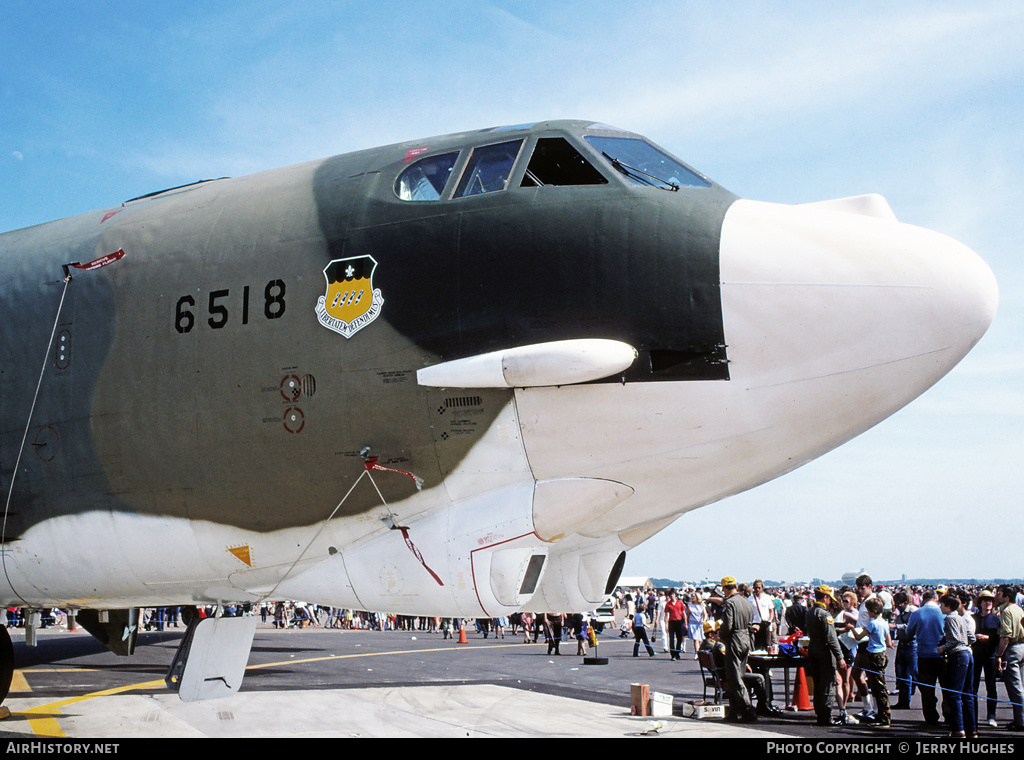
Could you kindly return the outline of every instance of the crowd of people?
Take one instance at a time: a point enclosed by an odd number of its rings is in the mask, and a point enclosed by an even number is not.
[[[275,628],[290,628],[312,626],[341,629],[441,633],[445,639],[453,638],[468,629],[486,639],[491,636],[498,639],[522,637],[525,643],[536,643],[542,636],[547,644],[549,654],[561,654],[559,647],[564,637],[569,634],[578,642],[577,653],[583,654],[582,642],[586,640],[591,622],[589,616],[581,613],[571,614],[535,614],[524,612],[501,617],[468,619],[448,617],[414,616],[310,605],[300,602],[278,602],[273,605],[261,604],[259,613],[264,623],[271,619]]]
[[[869,724],[882,729],[890,725],[892,710],[908,710],[913,693],[920,691],[924,723],[938,727],[944,723],[952,737],[977,737],[979,721],[997,729],[996,706],[1001,700],[1012,707],[1012,720],[1003,727],[1014,732],[1024,731],[1024,590],[1014,586],[951,588],[886,588],[862,574],[853,587],[802,589],[767,589],[759,579],[749,586],[726,576],[716,588],[625,592],[618,599],[626,611],[620,636],[634,635],[634,657],[642,646],[655,656],[646,629],[653,629],[655,639],[674,660],[687,653],[688,639],[695,650],[703,647],[715,652],[729,690],[730,719],[748,723],[774,713],[769,672],[755,673],[747,661],[751,651],[800,655],[813,684],[815,713],[819,725]],[[895,655],[895,704],[890,704],[885,675],[891,650]],[[978,693],[985,682],[985,719],[980,718]],[[846,707],[859,700],[863,709],[856,715]],[[1005,700],[998,697],[998,681],[1005,683]]]

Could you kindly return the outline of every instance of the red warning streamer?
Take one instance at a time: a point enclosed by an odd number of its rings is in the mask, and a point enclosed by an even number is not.
[[[75,262],[72,266],[82,270],[93,270],[98,269],[121,259],[125,254],[124,249],[119,249],[115,252],[104,256],[84,264]]]
[[[405,526],[394,526],[400,530],[407,546],[424,568],[441,587],[445,586],[439,577],[426,563],[422,555],[412,541],[409,535],[409,529]],[[411,478],[415,483],[418,491],[422,489],[423,480],[412,473],[407,471],[386,467],[378,464],[378,457],[367,457],[365,460],[365,467],[368,471],[373,470],[391,472],[405,475]]]
[[[438,584],[438,585],[444,587],[443,583],[436,573],[427,565],[421,554],[410,539],[407,527],[395,526],[400,530],[407,545],[422,565]]]
[[[417,489],[422,491],[423,479],[410,472],[386,467],[378,464],[378,457],[368,457],[365,461],[365,466],[366,470],[373,470],[393,472],[405,475],[413,479]]]

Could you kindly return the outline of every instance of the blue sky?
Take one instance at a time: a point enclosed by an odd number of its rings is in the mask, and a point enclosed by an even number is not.
[[[1024,280],[1021,250],[1024,197],[1024,45],[1024,6],[1011,2],[804,3],[560,2],[62,2],[6,0],[0,19],[0,231],[113,205],[143,193],[208,177],[232,176],[381,144],[474,128],[553,118],[590,118],[644,133],[742,197],[793,204],[869,192],[883,193],[900,220],[945,232],[985,257],[1000,282],[1000,312],[986,337],[956,370],[909,407],[846,446],[769,485],[687,515],[629,556],[626,573],[675,577],[833,578],[863,568],[877,577],[922,576],[1023,577],[1024,405]],[[741,545],[729,551],[722,537],[727,529]]]

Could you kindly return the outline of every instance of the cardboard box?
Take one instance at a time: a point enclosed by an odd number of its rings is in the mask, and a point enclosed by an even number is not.
[[[645,717],[649,715],[650,691],[650,685],[635,683],[631,685],[630,703],[631,701],[631,714],[637,716]]]
[[[698,700],[689,702],[683,703],[683,713],[684,717],[690,717],[696,719],[725,719],[725,705],[721,704],[706,703]]]
[[[661,717],[668,716],[672,716],[673,712],[673,699],[672,695],[655,692],[651,692],[651,708],[650,715]]]

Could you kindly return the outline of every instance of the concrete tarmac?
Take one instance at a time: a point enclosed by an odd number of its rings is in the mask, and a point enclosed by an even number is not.
[[[773,736],[771,732],[743,729],[719,722],[706,724],[681,718],[650,719],[631,717],[628,711],[601,703],[528,692],[502,685],[470,685],[375,687],[342,690],[242,692],[219,702],[182,703],[174,694],[120,694],[55,706],[51,699],[12,699],[13,716],[3,723],[5,739],[13,735],[87,737],[91,739],[223,737],[270,738],[334,737],[425,738],[485,737],[637,737],[661,724],[657,731],[662,736],[741,737]],[[43,723],[28,718],[33,709],[54,716]]]
[[[423,631],[368,631],[315,628],[278,630],[259,623],[241,691],[225,699],[185,704],[162,681],[183,631],[141,632],[135,655],[123,659],[108,652],[87,633],[54,628],[39,631],[37,648],[24,647],[22,631],[12,628],[18,670],[6,705],[13,714],[0,723],[0,737],[14,738],[299,737],[613,737],[646,736],[715,739],[741,738],[780,741],[795,738],[891,740],[921,734],[920,712],[894,713],[894,728],[886,732],[865,726],[824,729],[815,726],[813,712],[795,712],[750,726],[681,717],[682,702],[703,697],[703,683],[692,652],[673,662],[656,642],[657,656],[632,658],[632,641],[604,635],[597,653],[609,659],[608,665],[584,665],[573,641],[562,642],[559,655],[548,655],[544,643],[523,643],[522,637],[486,638],[472,630],[465,644]],[[666,717],[636,717],[630,714],[630,683],[647,683],[653,691],[673,695],[676,715]],[[775,685],[777,705],[782,703],[781,677]],[[993,738],[1005,739],[1006,731],[993,732]]]

